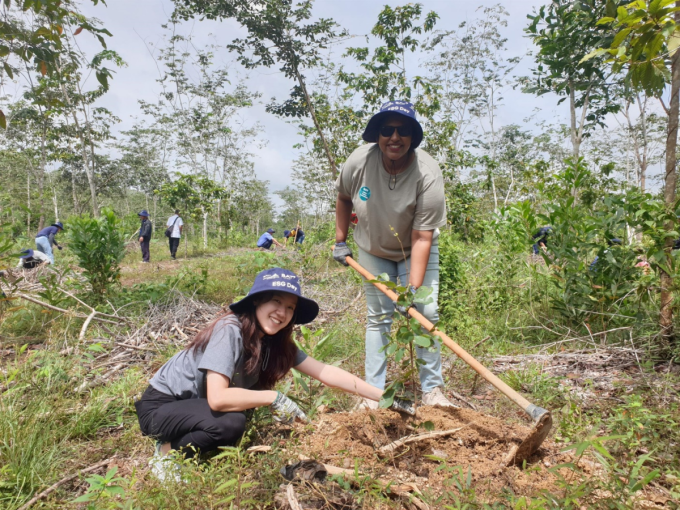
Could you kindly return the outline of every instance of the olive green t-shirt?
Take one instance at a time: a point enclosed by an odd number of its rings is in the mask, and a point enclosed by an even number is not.
[[[446,209],[443,177],[437,162],[425,152],[416,148],[414,160],[406,170],[396,176],[396,187],[393,179],[383,167],[381,152],[377,144],[366,144],[354,150],[345,163],[335,185],[338,192],[351,198],[358,220],[354,235],[357,245],[365,251],[375,256],[395,261],[403,260],[402,245],[406,257],[410,256],[412,230],[434,230],[438,236],[437,229],[446,225]],[[390,189],[390,178],[394,189]]]

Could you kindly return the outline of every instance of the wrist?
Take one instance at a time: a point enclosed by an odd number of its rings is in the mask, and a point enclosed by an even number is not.
[[[267,405],[272,405],[278,400],[280,395],[283,395],[279,392],[274,390],[267,390],[268,393],[267,400],[270,403]]]

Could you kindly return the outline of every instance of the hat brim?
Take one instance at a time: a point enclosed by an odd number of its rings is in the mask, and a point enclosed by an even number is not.
[[[419,122],[415,119],[397,111],[385,111],[373,115],[367,124],[362,136],[363,140],[370,143],[378,143],[380,125],[385,117],[392,115],[399,115],[411,122],[414,129],[410,148],[414,149],[418,147],[422,141],[424,136],[422,128]]]
[[[55,224],[50,225],[58,228],[59,228],[63,231],[65,230],[63,226]]]
[[[280,289],[274,290],[269,289],[256,293],[250,294],[239,301],[229,305],[229,307],[234,313],[239,314],[248,312],[253,306],[253,301],[257,296],[267,292],[284,292],[296,296],[298,299],[295,312],[294,319],[295,324],[307,324],[313,321],[317,316],[319,312],[319,306],[317,302],[311,299],[296,295],[297,294]]]

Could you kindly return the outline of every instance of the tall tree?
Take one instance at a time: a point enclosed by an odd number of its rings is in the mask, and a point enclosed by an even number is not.
[[[678,237],[676,207],[678,126],[680,111],[680,18],[680,3],[673,0],[638,0],[616,10],[611,4],[607,17],[600,18],[599,25],[608,27],[613,38],[609,47],[597,48],[583,58],[587,62],[607,56],[615,71],[625,71],[627,79],[633,88],[659,98],[668,116],[666,147],[665,155],[664,200],[667,210],[667,218],[665,224],[665,239],[661,240],[666,253],[665,263],[660,265],[661,290],[660,295],[660,326],[662,337],[675,344],[677,339],[673,327],[673,277],[674,259],[671,254],[674,240]],[[668,85],[670,88],[670,97],[667,105],[662,99]]]
[[[568,99],[572,150],[572,157],[578,159],[582,142],[592,129],[598,126],[604,127],[604,119],[607,114],[618,111],[620,106],[610,92],[610,87],[607,83],[608,72],[602,57],[584,60],[585,56],[601,46],[607,34],[596,22],[607,13],[607,4],[613,5],[613,1],[595,0],[553,0],[549,5],[540,7],[537,13],[527,16],[531,21],[525,31],[539,50],[535,57],[537,66],[533,71],[533,76],[522,78],[524,92],[542,95],[551,92],[561,97],[558,104]]]
[[[312,0],[304,0],[296,3],[290,0],[175,0],[177,16],[186,19],[199,15],[212,19],[234,18],[248,30],[248,36],[242,39],[235,39],[228,47],[239,55],[239,60],[248,70],[260,66],[270,67],[278,64],[286,77],[294,80],[296,85],[291,92],[291,99],[280,105],[270,105],[269,110],[275,113],[295,117],[310,114],[322,143],[333,178],[337,175],[336,163],[331,153],[322,127],[317,118],[313,100],[307,86],[305,70],[316,66],[322,58],[321,52],[338,36],[336,22],[322,18],[312,22]]]

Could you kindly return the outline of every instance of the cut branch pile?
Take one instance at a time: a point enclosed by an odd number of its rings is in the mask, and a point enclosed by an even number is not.
[[[74,266],[68,270],[60,272],[55,270],[47,264],[30,270],[18,268],[14,268],[3,271],[3,278],[0,278],[0,290],[10,297],[17,292],[24,293],[24,294],[41,292],[45,290],[41,282],[41,278],[48,278],[53,275],[56,276],[56,285],[63,286],[69,280],[76,280],[81,288],[90,288],[87,280],[79,273],[80,269]]]

